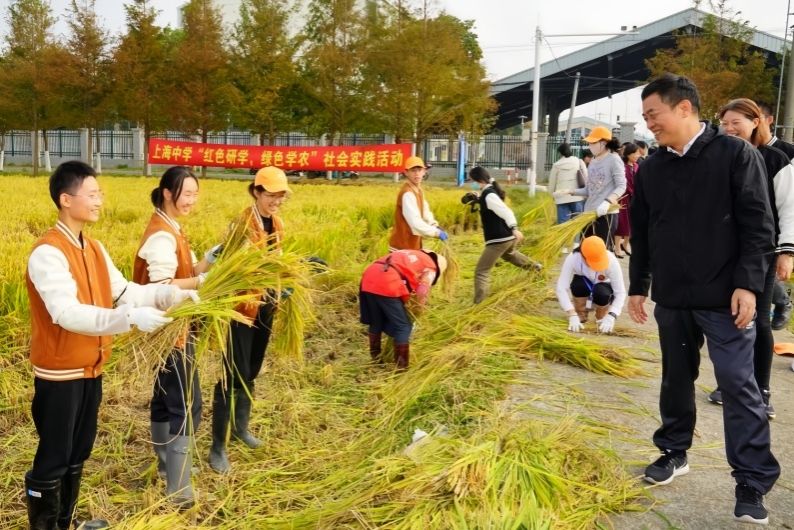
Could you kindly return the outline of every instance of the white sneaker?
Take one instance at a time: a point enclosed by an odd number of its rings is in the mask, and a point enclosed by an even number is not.
[[[564,254],[568,254],[569,252],[568,248],[567,247],[563,247],[561,250],[561,253]]]

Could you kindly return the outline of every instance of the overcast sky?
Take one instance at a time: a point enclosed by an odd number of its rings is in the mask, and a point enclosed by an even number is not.
[[[692,0],[668,0],[661,2],[642,0],[600,0],[592,2],[580,0],[431,0],[439,7],[460,18],[474,20],[480,44],[483,49],[489,78],[498,79],[534,66],[534,30],[539,23],[545,34],[574,33],[606,33],[619,31],[621,26],[641,26],[692,6]],[[757,29],[783,37],[786,25],[786,14],[790,0],[729,0],[732,8]],[[585,115],[608,121],[615,121],[618,115],[623,119],[641,122],[638,89],[619,95],[577,107],[576,115]],[[541,51],[541,63],[566,54],[606,38],[586,37],[550,38],[550,47],[545,44]],[[121,32],[124,25],[123,0],[96,0],[97,10],[105,26],[115,33]],[[179,0],[152,0],[152,5],[160,11],[159,24],[175,26],[177,18],[177,7],[185,2]],[[5,35],[7,13],[10,0],[0,0],[0,34]],[[50,0],[54,13],[64,19],[69,0]],[[65,27],[61,21],[57,28],[62,31]],[[794,16],[789,23],[794,24]]]

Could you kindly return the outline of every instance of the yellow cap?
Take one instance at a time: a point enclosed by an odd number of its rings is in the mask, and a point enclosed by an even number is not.
[[[588,136],[584,138],[584,141],[588,143],[595,143],[602,140],[607,141],[612,140],[612,132],[607,127],[598,126],[593,128]]]
[[[420,167],[425,168],[427,167],[421,157],[415,156],[411,156],[406,159],[405,168],[407,170],[416,167]]]
[[[263,187],[268,193],[291,192],[290,188],[288,187],[286,173],[281,169],[273,166],[270,166],[259,169],[256,174],[254,181],[255,185]]]

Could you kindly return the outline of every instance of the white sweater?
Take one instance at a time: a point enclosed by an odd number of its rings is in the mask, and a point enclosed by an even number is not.
[[[620,315],[627,294],[620,265],[613,253],[608,252],[609,262],[607,270],[601,273],[595,271],[587,265],[580,252],[573,252],[565,258],[556,287],[556,294],[561,307],[566,313],[574,308],[569,293],[569,288],[574,275],[584,276],[594,285],[598,283],[610,283],[614,294],[614,298],[609,310],[616,315]]]

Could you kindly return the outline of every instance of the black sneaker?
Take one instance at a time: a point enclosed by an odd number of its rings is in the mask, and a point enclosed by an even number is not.
[[[764,525],[768,525],[768,512],[763,503],[763,495],[753,487],[745,483],[737,484],[735,491],[736,501],[734,512],[735,520],[743,522],[759,524]]]
[[[785,305],[775,304],[773,314],[771,321],[771,326],[773,330],[780,330],[785,328],[788,324],[792,315],[792,309],[794,306],[790,300]]]
[[[644,480],[650,483],[660,485],[666,485],[672,482],[675,477],[683,475],[689,472],[689,468],[686,453],[685,451],[664,451],[663,455],[645,469]]]
[[[770,390],[766,389],[762,389],[761,394],[762,392],[762,397],[765,408],[766,414],[769,420],[773,420],[776,416],[776,412],[770,401],[771,395]]]
[[[708,397],[708,401],[714,404],[719,405],[723,405],[722,395],[721,394],[721,390],[718,388],[711,392]]]

